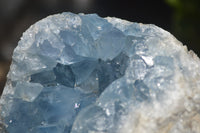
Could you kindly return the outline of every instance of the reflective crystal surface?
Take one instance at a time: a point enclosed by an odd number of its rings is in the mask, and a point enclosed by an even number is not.
[[[83,15],[85,14],[62,13],[48,17],[31,26],[23,35],[16,48],[13,54],[13,59],[8,76],[7,83],[0,101],[0,132],[3,133],[200,133],[200,63],[199,59],[192,51],[188,52],[186,48],[169,33],[154,25],[146,25],[127,21],[112,17],[102,18],[95,14]]]

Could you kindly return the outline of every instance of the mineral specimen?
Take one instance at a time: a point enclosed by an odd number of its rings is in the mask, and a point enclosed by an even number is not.
[[[85,14],[62,13],[57,15],[50,16],[40,21],[33,25],[25,32],[13,54],[13,59],[8,76],[7,83],[0,101],[0,129],[1,133],[200,133],[200,60],[192,51],[188,52],[186,48],[169,33],[154,25],[145,25],[138,23],[134,23],[112,17],[102,18],[94,14],[83,15]]]

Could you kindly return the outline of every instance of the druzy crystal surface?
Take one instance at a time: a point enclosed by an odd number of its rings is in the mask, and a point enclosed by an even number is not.
[[[85,14],[62,13],[57,15],[50,16],[40,21],[33,25],[24,33],[13,54],[13,59],[8,76],[7,83],[0,101],[0,132],[3,133],[200,133],[200,60],[192,51],[188,52],[186,48],[169,33],[154,25],[146,25],[138,23],[134,23],[112,17],[102,18],[95,14],[83,15]]]

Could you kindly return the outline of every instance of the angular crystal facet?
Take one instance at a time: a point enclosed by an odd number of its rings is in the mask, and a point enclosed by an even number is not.
[[[23,35],[18,45],[13,54],[13,59],[8,76],[8,80],[0,101],[0,132],[3,133],[176,133],[200,133],[200,61],[196,55],[192,52],[188,52],[186,48],[169,33],[154,25],[146,25],[138,23],[134,23],[112,17],[102,18],[95,14],[83,15],[85,14],[62,13],[48,17],[31,26]]]

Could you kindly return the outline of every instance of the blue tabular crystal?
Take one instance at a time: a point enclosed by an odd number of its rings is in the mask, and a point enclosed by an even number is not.
[[[85,14],[62,13],[57,15],[50,16],[38,22],[30,27],[23,35],[18,45],[13,54],[13,59],[8,76],[7,83],[0,101],[0,132],[3,133],[159,133],[183,133],[184,129],[184,122],[186,122],[184,111],[197,112],[191,119],[194,125],[196,120],[200,124],[199,104],[200,98],[199,88],[200,70],[199,60],[192,52],[188,53],[186,49],[169,33],[153,25],[145,25],[138,23],[134,23],[112,17],[102,18],[94,14],[83,15]],[[200,129],[197,126],[188,126],[188,132],[199,133]],[[179,114],[182,121],[174,116]]]

